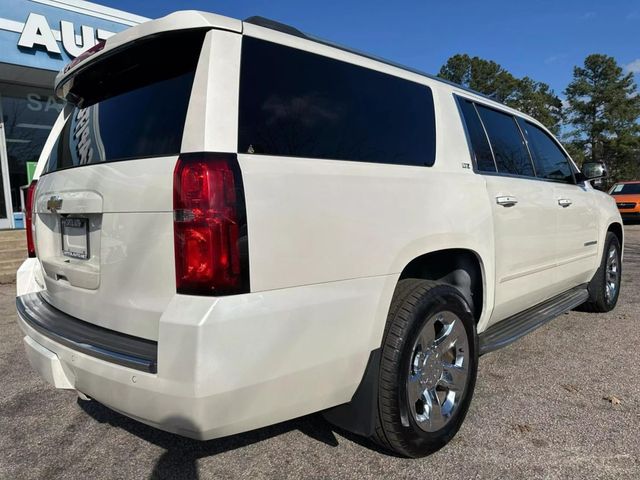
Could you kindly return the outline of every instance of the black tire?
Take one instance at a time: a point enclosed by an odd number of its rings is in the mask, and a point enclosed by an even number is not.
[[[611,232],[608,232],[605,239],[603,254],[599,267],[588,286],[589,298],[584,304],[579,307],[579,310],[583,311],[601,313],[608,312],[615,308],[619,297],[621,282],[622,267],[620,242],[617,236]],[[607,297],[606,293],[607,273],[607,258],[611,248],[615,248],[618,268],[618,274],[617,287],[613,296]]]
[[[403,456],[412,457],[419,457],[427,455],[441,448],[452,439],[459,429],[466,415],[473,393],[477,376],[478,348],[474,317],[468,304],[460,292],[451,285],[418,279],[404,279],[399,282],[392,301],[383,340],[379,379],[378,412],[373,440],[385,448]],[[442,311],[451,312],[462,320],[468,343],[468,374],[460,402],[445,425],[441,429],[434,432],[427,432],[419,427],[413,415],[409,414],[411,409],[407,396],[408,366],[412,363],[413,348],[417,338],[428,319]]]

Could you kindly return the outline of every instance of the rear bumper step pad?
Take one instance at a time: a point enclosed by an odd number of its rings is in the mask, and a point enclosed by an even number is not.
[[[157,342],[129,335],[104,328],[75,318],[55,308],[45,301],[39,293],[30,293],[16,298],[16,307],[21,318],[29,325],[43,335],[56,342],[83,353],[113,363],[149,373],[157,373]]]

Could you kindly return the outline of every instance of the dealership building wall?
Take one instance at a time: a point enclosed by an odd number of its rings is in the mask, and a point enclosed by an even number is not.
[[[143,17],[81,0],[0,0],[0,228],[20,228],[24,225],[22,211],[24,200],[22,191],[28,182],[27,170],[30,162],[36,162],[51,128],[62,108],[61,102],[54,97],[53,82],[58,71],[79,54],[99,41],[127,28],[147,20]]]

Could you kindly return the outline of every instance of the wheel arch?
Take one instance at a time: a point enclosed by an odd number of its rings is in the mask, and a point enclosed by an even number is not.
[[[457,288],[469,302],[477,324],[487,309],[487,292],[485,263],[479,253],[469,248],[446,248],[423,253],[407,261],[401,271],[396,283],[405,278],[416,278],[439,281],[450,284]],[[373,436],[378,408],[378,380],[383,338],[380,337],[380,346],[371,352],[362,378],[350,402],[332,408],[324,412],[324,416],[330,423],[349,431],[367,437]],[[390,300],[387,311],[390,307]]]
[[[450,284],[459,289],[470,305],[477,323],[478,323],[486,307],[486,274],[482,258],[476,251],[466,248],[450,248],[448,249],[438,250],[423,254],[413,259],[403,268],[398,281],[407,278],[418,278],[426,280],[432,280]]]
[[[621,247],[623,247],[624,234],[624,230],[622,224],[617,222],[612,222],[608,227],[607,232],[612,232],[618,239],[620,243]]]

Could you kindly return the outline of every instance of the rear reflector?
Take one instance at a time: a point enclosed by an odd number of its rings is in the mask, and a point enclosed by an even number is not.
[[[177,292],[185,294],[208,295],[223,295],[248,292],[248,266],[246,251],[246,218],[241,176],[235,155],[202,153],[181,155],[174,170],[174,237]]]
[[[27,241],[28,257],[32,258],[36,256],[33,227],[34,229],[33,221],[34,195],[37,184],[37,180],[33,180],[27,190],[25,201],[25,224]]]

